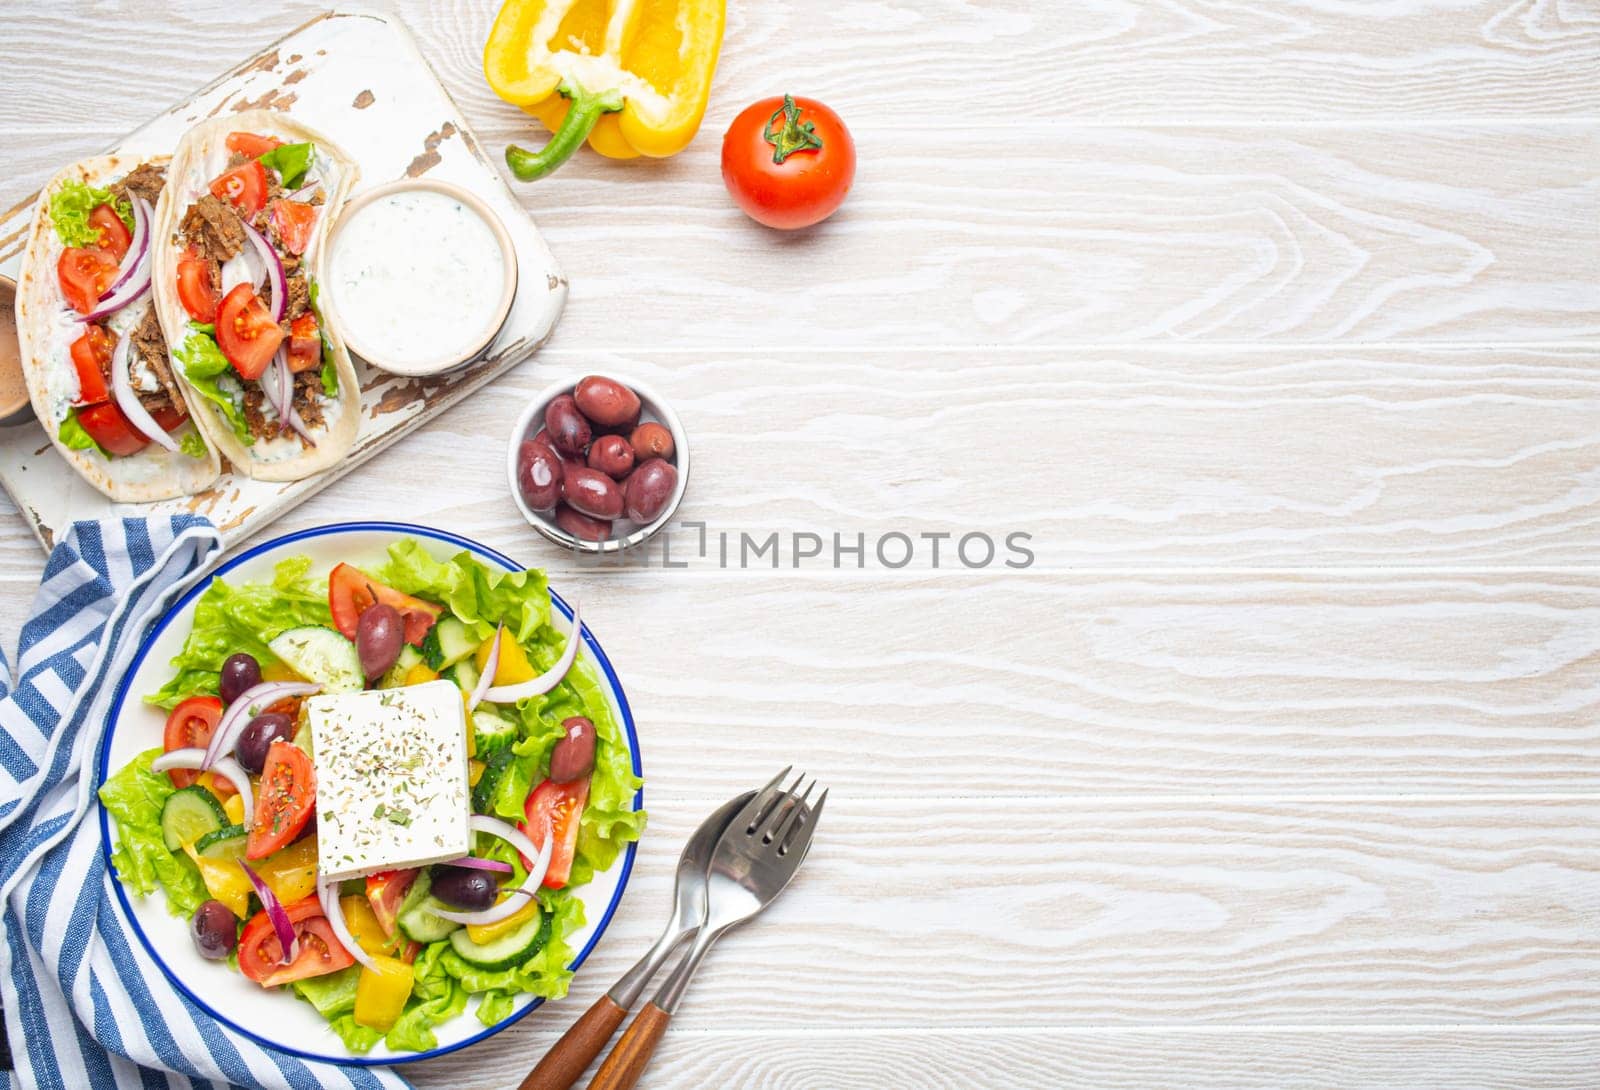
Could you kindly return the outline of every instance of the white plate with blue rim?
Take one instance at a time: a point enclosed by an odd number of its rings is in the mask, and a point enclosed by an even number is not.
[[[133,896],[116,880],[111,883],[137,938],[179,991],[223,1024],[267,1046],[303,1058],[349,1065],[393,1064],[436,1057],[484,1040],[527,1015],[543,1001],[523,994],[506,1017],[487,1028],[477,1018],[475,996],[461,1015],[434,1027],[437,1047],[421,1052],[391,1050],[381,1041],[367,1054],[352,1053],[311,1005],[278,989],[263,989],[220,962],[203,959],[193,945],[187,919],[169,913],[163,893]],[[498,552],[469,539],[434,529],[401,523],[353,522],[323,526],[279,537],[238,554],[209,574],[235,582],[268,582],[278,561],[298,556],[311,557],[313,576],[323,576],[341,561],[368,568],[382,564],[390,544],[410,536],[440,560],[466,549],[486,565],[511,571],[524,568]],[[97,763],[96,787],[144,750],[160,745],[166,713],[141,699],[160,688],[171,676],[170,663],[189,633],[195,604],[211,578],[202,579],[166,612],[142,642],[113,698]],[[619,905],[633,866],[637,846],[631,842],[611,867],[574,891],[584,904],[586,924],[567,939],[577,953],[570,967],[578,970],[598,942]],[[600,681],[616,721],[622,725],[636,775],[642,775],[639,746],[629,705],[613,667],[586,624],[579,660]],[[554,627],[570,632],[572,608],[552,589]],[[99,808],[108,866],[116,835],[116,821]],[[643,808],[642,789],[632,805]]]

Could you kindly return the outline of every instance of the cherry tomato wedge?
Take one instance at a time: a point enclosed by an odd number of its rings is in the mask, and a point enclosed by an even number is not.
[[[88,435],[108,453],[117,456],[126,456],[139,452],[150,442],[128,419],[113,400],[99,404],[78,408],[77,413],[78,421]]]
[[[100,204],[91,211],[88,224],[99,232],[100,247],[110,252],[114,260],[120,263],[131,245],[133,235],[110,204]]]
[[[210,183],[209,188],[212,195],[231,204],[248,218],[253,218],[265,205],[269,187],[265,169],[259,161],[253,159],[223,173]]]
[[[398,911],[419,872],[417,869],[400,869],[380,872],[367,877],[365,890],[366,896],[380,925],[387,936],[393,936],[396,928]]]
[[[318,324],[314,313],[307,311],[291,323],[287,359],[288,366],[291,372],[298,373],[315,368],[321,364],[322,348]]]
[[[225,141],[227,150],[254,159],[280,146],[282,142],[277,138],[248,132],[236,131],[228,134]]]
[[[191,318],[200,323],[210,323],[215,321],[218,303],[217,291],[212,279],[209,265],[196,249],[191,247],[180,257],[177,269],[177,289],[180,302]]]
[[[67,304],[80,313],[88,314],[93,311],[100,297],[108,289],[115,278],[118,264],[108,251],[96,248],[69,247],[62,252],[57,263],[58,280]]]
[[[110,398],[107,382],[113,346],[104,326],[89,323],[84,333],[70,346],[70,354],[79,382],[79,395],[74,405],[90,405],[105,402]]]
[[[284,337],[283,331],[249,283],[241,283],[233,288],[223,300],[218,310],[215,325],[215,335],[220,349],[241,377],[251,380],[259,378],[271,361]]]
[[[404,624],[404,638],[407,643],[419,646],[442,611],[441,607],[398,591],[374,580],[363,572],[342,562],[329,573],[329,603],[335,627],[348,638],[354,640],[360,615],[367,607],[379,601],[394,607],[401,614]]]
[[[187,413],[181,408],[170,404],[151,412],[152,419],[166,432],[172,432],[186,419]]]
[[[286,249],[293,254],[303,254],[308,246],[318,210],[312,205],[280,198],[272,201],[269,213],[269,223],[273,231]]]
[[[194,696],[177,705],[168,716],[163,733],[163,752],[189,747],[204,748],[210,741],[223,713],[223,702],[216,696]],[[201,776],[197,770],[173,769],[167,773],[175,787],[182,788],[192,784]]]
[[[253,860],[262,858],[286,846],[298,836],[312,816],[315,804],[315,777],[311,762],[305,751],[282,739],[273,742],[269,748],[260,779],[254,822],[247,839],[246,857]]]
[[[812,225],[828,217],[841,205],[853,181],[856,167],[856,153],[852,137],[838,114],[814,99],[784,95],[755,102],[737,116],[725,134],[720,157],[724,182],[735,203],[751,218],[767,226],[782,229],[794,229]]]
[[[294,981],[336,972],[354,963],[354,958],[336,938],[316,896],[312,895],[284,907],[296,935],[298,954],[286,965],[279,963],[283,952],[275,930],[265,910],[260,911],[245,924],[240,936],[237,950],[239,968],[246,977],[264,987],[273,987]]]
[[[542,883],[545,888],[562,889],[567,884],[575,856],[583,809],[586,804],[589,791],[588,778],[562,785],[546,779],[530,794],[525,804],[525,821],[518,826],[534,844],[543,847],[546,828],[553,830],[555,841],[550,864]],[[526,868],[533,862],[525,858],[521,861]]]

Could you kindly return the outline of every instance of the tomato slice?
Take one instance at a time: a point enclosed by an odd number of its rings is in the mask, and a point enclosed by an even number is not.
[[[240,970],[248,979],[268,988],[298,980],[332,973],[354,964],[354,958],[336,938],[316,896],[312,895],[284,907],[297,937],[298,953],[287,965],[281,964],[282,948],[272,923],[264,909],[251,918],[244,926],[238,942],[238,962]]]
[[[114,401],[78,408],[77,419],[89,436],[111,455],[124,456],[136,453],[148,445],[149,439],[132,424]]]
[[[74,405],[91,405],[108,401],[110,397],[107,381],[113,346],[105,328],[97,324],[89,324],[84,333],[70,346],[70,354],[79,382],[79,396]]]
[[[219,348],[241,377],[251,380],[258,379],[266,369],[284,338],[284,333],[249,283],[242,283],[235,286],[222,301],[217,313],[215,333]]]
[[[368,876],[366,880],[366,896],[380,925],[387,936],[394,936],[399,907],[409,891],[419,871],[415,869],[399,869],[386,871]]]
[[[269,187],[265,169],[258,160],[252,160],[222,173],[208,185],[210,192],[219,199],[229,202],[248,219],[253,218],[265,205]]]
[[[223,703],[217,696],[194,696],[174,707],[166,722],[163,737],[163,752],[189,747],[204,748],[210,741],[223,713]],[[201,776],[197,770],[174,769],[167,772],[175,787],[182,788],[192,784]]]
[[[546,779],[529,796],[525,804],[525,821],[518,825],[534,844],[542,847],[547,828],[554,831],[555,841],[550,864],[542,884],[545,888],[562,889],[567,884],[575,855],[583,809],[586,804],[589,791],[588,778],[573,783],[559,784]],[[533,861],[523,857],[522,862],[526,868]]]
[[[316,316],[308,311],[291,322],[287,356],[287,363],[291,373],[299,373],[313,369],[321,363],[321,341]]]
[[[110,252],[114,260],[120,263],[131,245],[132,234],[111,205],[102,203],[92,210],[88,219],[89,225],[99,231],[100,247]]]
[[[403,615],[405,641],[418,647],[441,613],[442,607],[405,594],[378,582],[350,565],[341,563],[329,573],[329,603],[335,627],[348,638],[354,640],[360,615],[367,607],[378,601],[390,605]]]
[[[316,207],[304,203],[280,198],[272,201],[269,216],[270,226],[287,250],[296,255],[303,254],[309,242],[317,213]]]
[[[315,803],[315,777],[311,761],[304,751],[291,743],[280,739],[271,744],[262,770],[253,826],[247,838],[246,857],[253,860],[262,858],[286,846],[298,836],[312,816]]]
[[[190,317],[199,323],[210,323],[215,320],[218,303],[216,287],[212,283],[209,265],[195,247],[189,247],[180,258],[177,269],[177,287],[179,300]]]
[[[227,150],[254,159],[280,146],[282,142],[277,138],[248,132],[236,131],[228,134],[225,141]]]
[[[118,265],[109,252],[98,248],[70,247],[62,251],[57,264],[58,280],[67,303],[80,313],[88,314],[93,311],[100,297],[114,281]]]
[[[170,433],[180,426],[187,417],[186,412],[181,408],[170,404],[151,413],[152,418],[163,431]]]

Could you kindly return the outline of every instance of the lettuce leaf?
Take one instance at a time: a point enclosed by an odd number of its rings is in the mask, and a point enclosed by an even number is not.
[[[160,826],[161,812],[166,800],[175,790],[167,775],[150,771],[150,764],[163,751],[158,747],[142,752],[103,784],[98,794],[102,804],[118,824],[118,846],[111,858],[117,876],[128,889],[141,896],[150,894],[159,886],[165,889],[168,909],[174,915],[189,916],[210,896],[194,863],[184,854],[167,850]]]
[[[191,333],[173,353],[173,359],[183,368],[185,376],[196,392],[219,407],[235,434],[244,445],[253,445],[254,440],[249,431],[242,408],[242,397],[223,387],[220,380],[232,374],[231,366],[213,338],[192,324]]]
[[[447,940],[429,944],[419,956],[413,966],[415,977],[412,997],[405,1010],[385,1038],[390,1049],[425,1050],[435,1048],[438,1042],[431,1027],[457,1016],[464,1010],[468,1000],[467,992],[440,964],[451,947]]]
[[[319,375],[324,395],[331,398],[336,397],[339,391],[339,380],[334,351],[318,301],[320,285],[317,281],[308,278],[310,306],[316,319],[321,347],[322,366]]]
[[[75,408],[69,408],[59,428],[59,438],[63,445],[72,450],[95,450],[103,457],[110,458],[109,454],[86,430],[79,419]]]
[[[292,190],[299,187],[309,168],[313,157],[314,145],[309,142],[282,144],[259,157],[259,162],[265,167],[273,169],[279,174],[283,188]]]
[[[168,709],[192,695],[216,693],[221,665],[230,654],[242,651],[254,655],[263,667],[277,660],[268,648],[269,641],[287,629],[304,625],[332,625],[324,582],[305,578],[311,564],[308,557],[293,557],[278,563],[272,583],[234,584],[214,578],[196,603],[191,630],[180,652],[170,661],[176,673],[161,689],[145,698],[147,702]]]
[[[390,546],[388,560],[373,576],[405,593],[446,605],[456,617],[466,623],[480,641],[489,638],[498,622],[506,622],[520,643],[527,643],[548,620],[550,608],[548,585],[543,571],[508,572],[486,567],[465,550],[444,561],[435,560],[417,540],[406,538]],[[555,637],[557,653],[561,637]]]
[[[110,204],[131,232],[134,226],[131,204],[125,199],[115,200],[109,189],[93,187],[83,181],[66,181],[50,198],[50,216],[55,230],[64,245],[71,247],[99,246],[100,242],[99,232],[89,224],[89,217],[94,208],[101,204]]]
[[[180,452],[192,458],[200,459],[205,457],[208,450],[204,440],[196,429],[191,429],[183,435],[179,441]]]

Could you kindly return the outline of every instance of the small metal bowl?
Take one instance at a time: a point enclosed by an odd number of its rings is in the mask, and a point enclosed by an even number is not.
[[[644,543],[661,530],[671,519],[679,508],[688,484],[690,465],[688,437],[678,417],[671,407],[652,390],[635,380],[604,375],[636,392],[641,402],[641,422],[656,421],[668,428],[676,450],[672,462],[678,473],[677,485],[658,518],[642,526],[625,518],[614,520],[613,528],[632,527],[627,532],[602,542],[593,542],[578,538],[557,525],[554,516],[530,509],[524,500],[518,482],[518,456],[521,443],[536,436],[543,426],[546,407],[557,397],[575,391],[576,380],[563,381],[542,391],[521,413],[511,433],[507,457],[507,479],[513,499],[524,518],[546,539],[566,549],[593,554],[617,553]]]
[[[518,281],[518,264],[515,244],[505,225],[485,201],[465,188],[439,180],[423,177],[396,181],[363,192],[347,202],[328,237],[324,270],[329,283],[326,292],[340,333],[350,350],[375,367],[390,373],[410,377],[431,377],[454,370],[475,360],[491,346],[505,325],[515,300]],[[502,256],[502,282],[492,320],[480,331],[475,331],[471,343],[447,356],[425,362],[389,359],[360,341],[360,334],[339,318],[338,290],[332,271],[340,231],[369,204],[395,193],[422,190],[439,193],[459,202],[482,220],[496,240]]]
[[[9,427],[26,423],[34,418],[28,390],[21,368],[20,349],[15,324],[16,283],[10,278],[0,274],[0,310],[4,316],[0,321],[0,367],[6,371],[0,384],[0,393],[9,389],[15,391],[15,396],[0,396],[0,427]]]

